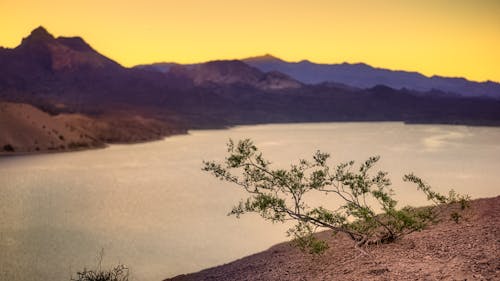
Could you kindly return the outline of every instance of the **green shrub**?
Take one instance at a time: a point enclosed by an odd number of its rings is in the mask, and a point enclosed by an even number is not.
[[[380,157],[371,157],[356,168],[353,161],[339,164],[333,167],[328,166],[329,154],[318,151],[313,155],[312,160],[301,160],[287,169],[272,169],[271,163],[265,159],[250,139],[244,139],[235,144],[231,139],[228,145],[228,156],[223,163],[205,160],[203,169],[220,179],[237,185],[248,193],[249,197],[233,207],[229,215],[239,216],[249,212],[258,213],[262,218],[275,222],[284,222],[291,219],[296,223],[288,232],[297,246],[313,253],[322,253],[327,247],[327,243],[319,240],[313,235],[318,228],[328,228],[337,233],[345,233],[359,246],[375,243],[388,243],[412,232],[421,230],[436,219],[438,206],[461,201],[462,207],[467,205],[468,197],[459,195],[452,191],[446,196],[433,191],[431,187],[418,177],[412,174],[404,175],[404,181],[415,183],[417,187],[433,205],[429,207],[419,208],[408,207],[398,208],[387,172],[378,171],[372,175],[371,170]],[[339,206],[321,207],[311,207],[304,201],[304,195],[317,192],[343,199]],[[375,211],[381,209],[381,214]],[[455,216],[457,222],[459,217]]]

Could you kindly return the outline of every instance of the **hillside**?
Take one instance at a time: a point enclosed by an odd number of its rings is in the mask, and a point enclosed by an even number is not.
[[[286,242],[272,247],[268,250],[224,265],[204,270],[197,273],[182,275],[166,280],[177,281],[216,280],[220,281],[239,280],[251,280],[268,281],[272,280],[293,281],[306,280],[310,281],[327,280],[409,280],[500,280],[500,259],[498,255],[500,248],[500,196],[493,198],[473,200],[464,221],[457,224],[449,219],[448,213],[444,213],[441,222],[417,233],[413,233],[392,244],[375,245],[366,248],[370,255],[362,255],[360,251],[355,250],[351,241],[344,235],[332,236],[330,232],[321,232],[320,236],[327,239],[330,247],[324,255],[316,257],[301,252]]]
[[[88,115],[76,113],[67,113],[52,115],[28,104],[4,102],[0,102],[0,154],[30,153],[64,151],[68,151],[104,147],[106,143],[130,143],[148,141],[158,139],[168,135],[185,133],[187,131],[168,125],[168,122],[162,122],[155,119],[146,118],[139,115],[130,115],[126,112],[116,112],[112,114],[100,116],[96,118]]]
[[[25,104],[5,103],[0,103],[0,155],[3,153],[11,153],[15,152],[20,153],[52,151],[59,151],[101,147],[105,144],[98,140],[92,131],[87,130],[76,125],[74,116],[52,116],[30,105]]]

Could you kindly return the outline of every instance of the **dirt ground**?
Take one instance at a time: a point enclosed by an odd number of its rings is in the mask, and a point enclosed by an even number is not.
[[[169,280],[179,281],[198,280],[292,280],[296,281],[315,280],[455,280],[500,280],[500,196],[494,198],[480,199],[471,202],[471,208],[467,210],[462,221],[457,224],[449,219],[449,211],[443,212],[441,221],[420,232],[413,233],[391,244],[375,245],[367,247],[368,255],[354,249],[352,241],[342,235],[332,236],[330,232],[321,232],[320,236],[327,239],[330,247],[324,255],[312,256],[301,252],[288,243],[277,244],[266,251],[252,255],[230,263],[191,274],[178,276]]]

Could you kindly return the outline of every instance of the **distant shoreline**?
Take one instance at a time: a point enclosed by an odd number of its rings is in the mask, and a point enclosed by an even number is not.
[[[420,122],[394,121],[380,121],[376,120],[374,121],[336,121],[314,122],[288,122],[266,123],[244,124],[239,124],[228,126],[215,126],[199,127],[191,129],[181,129],[177,132],[171,132],[160,137],[156,137],[149,139],[129,141],[104,142],[99,145],[87,147],[72,148],[45,150],[40,150],[36,151],[34,147],[30,147],[31,151],[16,151],[12,152],[0,151],[0,158],[38,155],[56,153],[79,152],[90,150],[103,149],[107,148],[112,145],[129,145],[154,142],[157,141],[161,141],[169,137],[183,135],[188,135],[190,131],[205,130],[225,130],[245,126],[274,125],[303,124],[311,124],[348,123],[399,123],[410,126],[415,125],[430,126],[434,125],[475,127],[496,128],[500,128],[500,124],[497,125],[479,124],[445,123],[441,122],[432,123]]]

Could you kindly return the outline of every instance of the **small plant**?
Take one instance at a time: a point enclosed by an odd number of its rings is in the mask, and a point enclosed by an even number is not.
[[[462,217],[462,215],[460,213],[456,212],[452,212],[451,214],[451,218],[454,222],[458,224],[460,220]]]
[[[71,278],[71,281],[128,281],[129,277],[129,270],[126,266],[122,264],[118,264],[118,265],[110,269],[104,270],[101,268],[102,260],[104,253],[102,249],[99,256],[97,269],[91,270],[84,268],[83,271],[77,272],[77,278]]]
[[[329,154],[318,151],[313,155],[312,160],[300,160],[298,164],[291,165],[290,169],[271,169],[271,163],[265,159],[251,140],[245,139],[235,144],[231,139],[228,144],[229,155],[223,163],[204,162],[203,170],[222,180],[227,181],[239,186],[248,193],[249,197],[234,207],[229,214],[238,217],[244,213],[253,212],[268,220],[275,222],[295,221],[295,225],[288,230],[288,235],[293,237],[294,243],[302,249],[314,253],[324,252],[328,247],[325,241],[318,240],[314,234],[318,228],[329,228],[335,233],[345,233],[359,246],[376,243],[388,243],[412,232],[421,230],[437,218],[437,206],[457,202],[465,207],[468,203],[468,197],[459,195],[452,191],[446,196],[433,191],[431,187],[418,177],[412,174],[405,175],[403,180],[414,183],[433,205],[429,207],[416,208],[410,207],[397,208],[397,201],[393,198],[394,192],[390,187],[391,183],[386,172],[379,171],[373,174],[369,173],[380,157],[371,157],[355,169],[354,161],[339,164],[333,168],[328,165]],[[333,195],[341,199],[343,203],[338,206],[309,206],[304,199],[305,194],[318,193]]]
[[[3,146],[3,150],[7,152],[13,152],[15,151],[14,147],[10,144],[7,144]]]
[[[84,268],[84,270],[80,272],[77,272],[77,279],[70,279],[73,281],[128,281],[128,268],[125,266],[120,264],[113,268],[108,270],[88,270]]]

